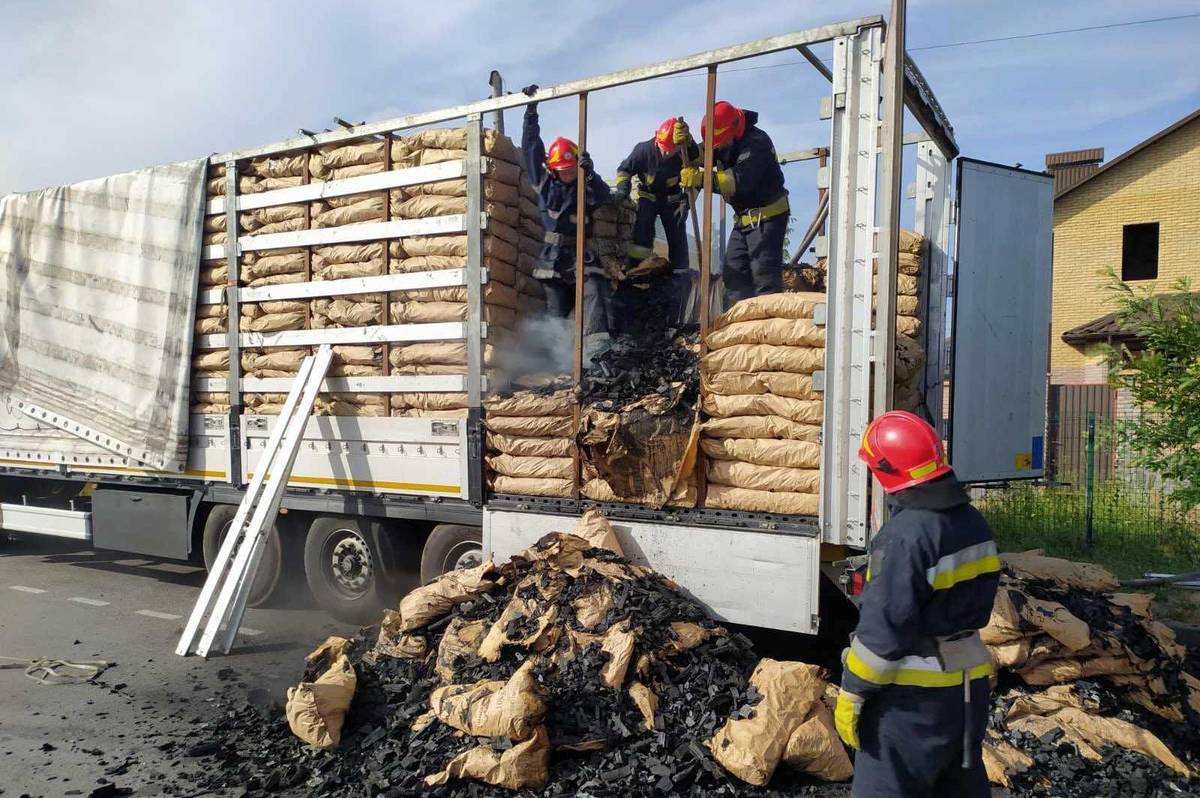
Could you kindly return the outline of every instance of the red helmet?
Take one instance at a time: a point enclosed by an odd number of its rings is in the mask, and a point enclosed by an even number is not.
[[[874,419],[868,426],[863,436],[859,456],[868,466],[885,491],[889,494],[927,482],[951,472],[942,441],[932,426],[914,414],[904,411],[889,411]]]
[[[560,136],[552,142],[547,152],[545,164],[548,169],[556,172],[578,166],[579,149],[575,143],[568,139]]]
[[[744,135],[746,126],[746,118],[744,110],[736,107],[726,101],[720,101],[715,104],[714,109],[715,128],[713,132],[713,146],[719,148]],[[703,139],[708,140],[709,121],[707,115],[703,118],[701,130]]]
[[[663,155],[668,157],[674,154],[678,148],[674,141],[675,129],[677,121],[677,117],[671,117],[661,123],[655,134],[655,141],[660,151]]]

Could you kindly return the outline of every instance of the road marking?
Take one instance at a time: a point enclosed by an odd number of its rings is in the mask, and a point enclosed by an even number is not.
[[[263,634],[263,631],[247,627],[241,627],[239,630],[239,634],[253,637]]]
[[[10,588],[17,591],[34,594],[43,594],[47,592],[46,590],[30,587],[19,585],[11,585]]]
[[[181,618],[180,615],[165,613],[149,610],[137,610],[136,614],[148,617],[166,620],[176,620]]]
[[[105,601],[82,597],[72,597],[67,600],[85,605],[98,607],[107,606],[111,603]]]

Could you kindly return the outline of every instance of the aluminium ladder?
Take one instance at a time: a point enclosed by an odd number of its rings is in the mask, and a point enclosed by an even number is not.
[[[245,495],[220,546],[215,560],[187,622],[176,649],[177,655],[186,656],[193,651],[206,658],[215,642],[223,653],[229,653],[241,623],[249,594],[267,539],[267,531],[274,522],[314,404],[332,359],[332,348],[325,344],[302,362],[290,392],[267,440],[262,459],[250,481]],[[203,623],[204,630],[197,644],[196,637]]]

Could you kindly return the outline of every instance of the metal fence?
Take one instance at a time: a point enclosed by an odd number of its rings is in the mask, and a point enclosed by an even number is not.
[[[976,499],[1004,548],[1040,548],[1064,556],[1077,556],[1102,561],[1127,576],[1146,570],[1195,570],[1200,561],[1200,514],[1183,512],[1169,500],[1170,486],[1153,473],[1132,466],[1130,454],[1119,445],[1115,429],[1129,409],[1123,408],[1116,391],[1104,385],[1051,386],[1048,397],[1046,448],[1046,479],[1038,484],[1018,483],[976,491]]]

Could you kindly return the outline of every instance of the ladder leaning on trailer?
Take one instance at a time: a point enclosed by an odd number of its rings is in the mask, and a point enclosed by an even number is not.
[[[243,617],[251,585],[266,542],[266,530],[274,521],[301,442],[304,429],[333,356],[331,345],[322,344],[315,355],[305,356],[266,447],[265,458],[255,472],[182,633],[176,652],[183,657],[192,652],[196,634],[203,622],[204,631],[194,652],[205,658],[219,636],[219,647],[224,654],[229,652]]]

